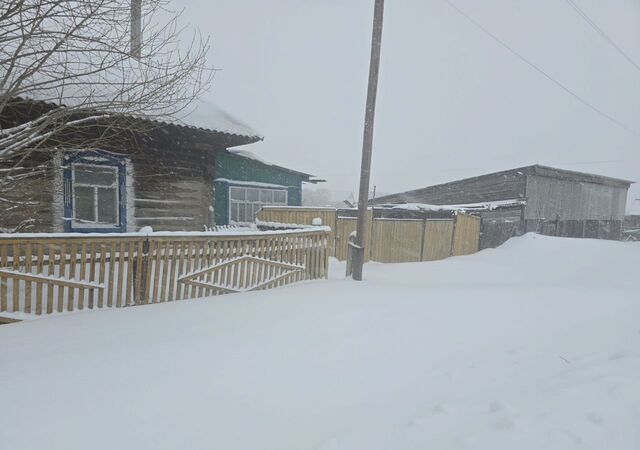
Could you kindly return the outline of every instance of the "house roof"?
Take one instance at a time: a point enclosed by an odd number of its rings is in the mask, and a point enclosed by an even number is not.
[[[326,180],[316,178],[315,175],[310,174],[303,172],[297,171],[289,168],[274,164],[265,160],[265,159],[254,154],[254,153],[244,149],[229,149],[228,151],[229,153],[242,158],[249,159],[256,161],[262,164],[274,167],[280,170],[286,171],[300,176],[307,179],[304,181],[315,184],[323,182],[326,182]]]
[[[15,56],[15,65],[0,66],[0,77],[9,91],[0,90],[0,96],[5,96],[39,102],[55,107],[80,107],[87,111],[107,113],[116,116],[139,119],[162,125],[171,125],[223,136],[224,145],[240,145],[255,142],[263,139],[262,135],[245,123],[208,101],[195,98],[204,86],[199,83],[200,72],[187,72],[167,73],[166,69],[173,70],[175,61],[168,63],[164,60],[168,54],[151,52],[141,58],[128,57],[126,52],[111,52],[111,37],[102,40],[104,30],[100,27],[114,22],[99,22],[96,29],[84,26],[65,39],[61,38],[68,28],[76,30],[78,25],[66,16],[60,19],[55,15],[49,16],[45,14],[41,25],[45,32],[29,39],[10,39],[3,43],[5,52]],[[85,50],[86,39],[98,36],[91,50]],[[126,28],[115,32],[117,36],[126,37]],[[12,36],[20,30],[8,30]],[[29,71],[30,67],[39,67],[34,71]],[[179,51],[180,46],[177,42],[175,49]],[[166,51],[175,50],[171,48],[162,48]],[[47,51],[46,59],[41,56]]]
[[[209,101],[203,100],[195,100],[189,109],[178,117],[168,117],[146,116],[141,113],[120,115],[130,117],[163,126],[173,126],[185,129],[211,134],[228,136],[228,147],[242,145],[263,141],[264,137],[248,125]],[[17,99],[39,103],[52,107],[75,105],[74,100],[61,102],[47,97],[22,96]]]
[[[171,120],[153,119],[156,122],[212,132],[245,137],[249,138],[253,143],[264,139],[262,135],[245,123],[211,102],[204,100],[195,100],[192,108],[185,114]]]

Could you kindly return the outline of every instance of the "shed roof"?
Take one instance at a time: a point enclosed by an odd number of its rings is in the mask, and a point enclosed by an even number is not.
[[[575,181],[580,181],[606,185],[613,185],[623,187],[628,187],[635,182],[634,181],[588,173],[561,169],[537,164],[517,169],[512,169],[512,171],[519,170],[527,172],[527,175],[536,175],[557,178],[569,179]]]
[[[628,188],[634,181],[599,175],[556,168],[538,164],[527,166],[461,179],[412,190],[405,191],[376,198],[373,202],[377,204],[383,203],[391,200],[399,196],[408,195],[406,196],[417,195],[425,191],[441,188],[445,189],[458,183],[467,183],[477,180],[497,177],[501,177],[505,175],[538,176],[567,179],[578,182],[584,182],[619,187]]]

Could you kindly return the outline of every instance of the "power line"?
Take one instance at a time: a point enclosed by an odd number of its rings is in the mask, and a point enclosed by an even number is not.
[[[640,66],[620,47],[585,13],[573,0],[565,0],[576,12],[581,17],[608,43],[616,50],[631,64],[640,72]]]
[[[490,37],[500,45],[533,69],[542,75],[557,86],[593,111],[597,114],[613,123],[624,130],[637,136],[640,135],[638,131],[631,129],[612,116],[601,110],[553,77],[542,69],[536,65],[499,38],[449,0],[443,0],[453,9],[465,18],[481,31]]]

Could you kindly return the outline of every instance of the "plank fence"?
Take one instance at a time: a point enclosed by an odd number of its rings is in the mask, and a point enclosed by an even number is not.
[[[0,313],[50,314],[56,312],[101,308],[121,307],[204,297],[229,293],[269,289],[304,280],[327,278],[329,228],[317,227],[298,230],[275,231],[179,233],[74,234],[42,234],[0,235]]]
[[[427,218],[377,217],[372,208],[368,213],[367,239],[365,260],[388,263],[430,261],[474,253],[479,250],[480,229],[481,221],[479,217],[461,212],[450,213],[448,218]],[[342,261],[347,259],[349,235],[356,230],[356,218],[345,215],[343,211],[329,208],[281,207],[263,207],[258,213],[259,221],[289,224],[310,225],[317,218],[322,219],[322,224],[331,227],[332,231],[329,235],[329,254]]]

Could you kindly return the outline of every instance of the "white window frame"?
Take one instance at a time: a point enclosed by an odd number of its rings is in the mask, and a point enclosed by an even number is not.
[[[120,174],[117,166],[109,165],[93,164],[81,162],[71,164],[72,182],[70,195],[72,199],[72,223],[74,228],[94,228],[117,227],[120,225]],[[115,188],[116,204],[115,222],[94,222],[76,219],[76,210],[75,187],[83,187],[88,187],[93,188],[94,200],[94,214],[97,220],[99,218],[98,211],[98,188]],[[115,174],[114,184],[109,186],[78,182],[76,180],[76,167],[98,168],[102,170],[109,169]]]
[[[258,205],[260,207],[273,205],[285,206],[288,205],[288,190],[285,188],[280,189],[274,188],[267,188],[247,186],[237,185],[230,185],[228,192],[228,218],[230,224],[246,224],[253,223],[254,218],[250,221],[241,222],[233,220],[233,204],[240,204],[245,205],[249,204],[252,205],[252,211],[254,205]],[[261,196],[261,191],[270,191],[272,200],[275,196],[275,192],[284,192],[284,202],[264,202],[260,200]],[[244,190],[244,201],[232,199],[232,189]],[[253,190],[258,191],[258,201],[247,201],[247,194],[249,190]],[[246,215],[246,208],[245,213]]]

